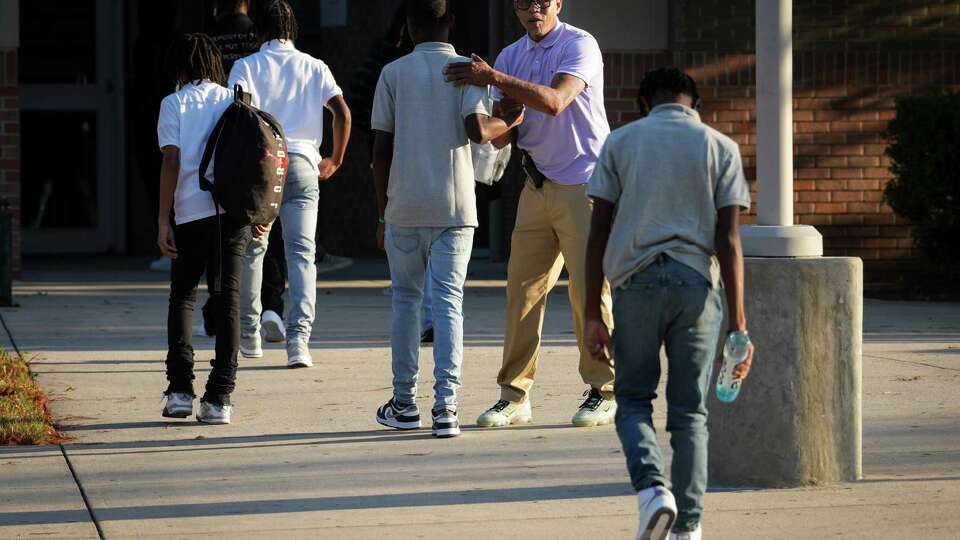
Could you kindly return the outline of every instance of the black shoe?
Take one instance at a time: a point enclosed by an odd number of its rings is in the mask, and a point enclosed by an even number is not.
[[[413,430],[421,427],[419,410],[416,404],[400,404],[391,398],[387,403],[382,406],[377,410],[376,417],[377,422],[385,426],[403,430]]]
[[[456,408],[450,407],[444,407],[432,411],[433,423],[432,431],[433,435],[439,438],[449,438],[459,436],[461,432],[459,426]]]
[[[421,344],[430,344],[434,343],[434,328],[428,328],[422,332],[421,337]]]

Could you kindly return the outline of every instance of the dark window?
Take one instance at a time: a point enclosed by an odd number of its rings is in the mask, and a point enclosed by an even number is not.
[[[74,0],[63,2],[33,0],[20,3],[21,31],[20,60],[20,83],[25,84],[96,84],[96,8],[94,0]]]

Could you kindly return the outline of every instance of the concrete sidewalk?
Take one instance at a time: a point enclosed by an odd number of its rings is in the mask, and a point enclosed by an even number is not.
[[[2,311],[20,348],[37,355],[33,365],[43,387],[54,397],[54,412],[73,440],[64,447],[0,449],[0,538],[34,537],[97,538],[93,517],[106,538],[227,536],[241,538],[549,538],[632,538],[636,525],[635,508],[614,428],[574,429],[568,425],[585,389],[576,372],[577,355],[565,289],[559,287],[549,300],[543,356],[533,397],[535,425],[486,432],[472,427],[477,414],[497,400],[496,374],[500,364],[504,294],[500,266],[473,264],[466,300],[466,343],[461,410],[467,428],[461,438],[435,441],[428,432],[403,433],[383,430],[372,420],[375,408],[390,396],[389,307],[383,263],[365,263],[318,283],[318,315],[311,344],[317,367],[307,370],[286,370],[283,348],[271,345],[262,360],[241,360],[233,425],[216,427],[186,421],[168,422],[160,417],[168,285],[164,276],[139,270],[146,265],[119,260],[108,265],[84,261],[31,265],[14,292],[21,307]],[[865,302],[864,413],[864,481],[809,489],[716,491],[708,493],[704,523],[706,538],[957,538],[960,527],[960,334],[960,304]],[[205,381],[214,340],[196,338],[199,391]],[[432,356],[424,353],[419,401],[428,409],[432,398]],[[659,403],[656,418],[662,433],[664,407]],[[63,458],[66,454],[75,469],[76,481]]]

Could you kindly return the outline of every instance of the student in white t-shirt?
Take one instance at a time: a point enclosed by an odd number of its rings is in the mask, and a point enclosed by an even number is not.
[[[259,52],[236,61],[229,77],[229,88],[239,85],[250,94],[252,105],[274,116],[281,124],[288,142],[290,159],[280,212],[289,283],[289,312],[286,319],[287,366],[293,368],[313,366],[308,345],[315,315],[317,269],[315,265],[316,235],[319,201],[319,182],[329,180],[342,163],[351,131],[351,115],[333,75],[323,62],[297,50],[293,42],[298,32],[293,10],[287,0],[264,0],[260,5],[257,22],[263,44]],[[262,306],[260,296],[263,273],[263,261],[268,245],[268,237],[250,243],[247,249],[241,297],[241,352],[246,358],[263,356],[260,332]],[[324,107],[333,113],[333,148],[331,157],[321,158],[319,151],[323,136],[323,119]]]
[[[168,353],[165,361],[168,384],[163,417],[186,418],[193,413],[194,352],[191,342],[192,319],[198,284],[205,271],[209,277],[208,282],[220,290],[220,298],[215,302],[216,354],[197,415],[198,421],[214,424],[230,424],[232,407],[230,397],[234,390],[239,346],[239,290],[243,253],[250,234],[246,226],[237,223],[225,214],[219,216],[211,194],[199,188],[199,167],[207,139],[220,117],[234,99],[233,92],[221,86],[225,79],[219,52],[211,39],[203,34],[187,34],[175,39],[167,55],[168,68],[179,89],[162,100],[157,128],[159,145],[163,155],[160,179],[160,203],[158,221],[158,244],[164,256],[172,258],[171,289],[167,322],[168,332]],[[269,226],[253,226],[253,235],[261,236],[269,230]],[[221,229],[219,235],[217,224],[219,218]],[[172,211],[174,223],[169,222]]]

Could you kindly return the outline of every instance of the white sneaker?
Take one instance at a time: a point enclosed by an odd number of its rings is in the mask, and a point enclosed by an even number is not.
[[[259,332],[249,335],[242,335],[241,337],[239,349],[242,356],[246,358],[259,358],[263,357],[263,353],[260,334]]]
[[[261,317],[261,328],[267,342],[276,343],[280,343],[286,341],[286,334],[283,321],[279,314],[271,310],[265,310]]]
[[[604,398],[598,389],[592,389],[584,393],[586,399],[572,418],[573,425],[577,427],[591,427],[605,425],[611,423],[614,419],[617,408],[616,401]]]
[[[641,490],[638,494],[639,520],[639,529],[635,540],[666,540],[677,517],[677,509],[674,497],[670,491],[661,485]]]
[[[208,424],[221,425],[231,423],[232,406],[228,405],[223,406],[202,401],[196,417],[199,422]]]
[[[701,524],[698,524],[696,528],[692,531],[676,532],[671,532],[669,536],[669,540],[702,540],[702,531]]]
[[[193,395],[185,393],[173,392],[166,395],[166,402],[162,412],[162,417],[173,418],[185,418],[191,415],[193,411]]]
[[[301,368],[312,367],[313,363],[307,342],[300,339],[295,339],[287,342],[287,353],[288,357],[287,368]]]
[[[532,422],[531,401],[528,399],[522,404],[505,400],[500,400],[493,406],[478,417],[477,424],[481,427],[501,427],[515,424],[528,423]]]

